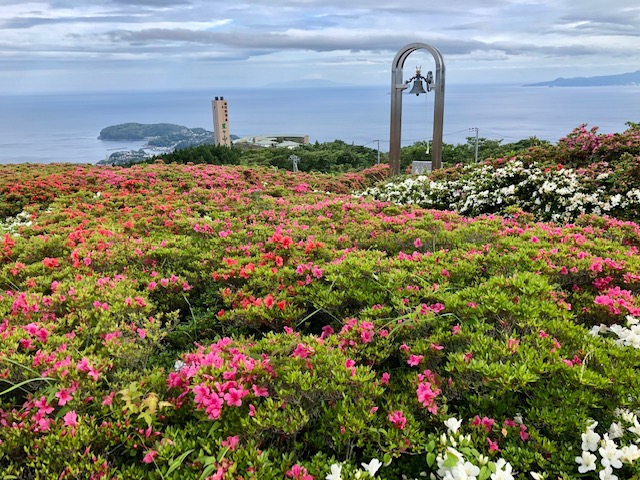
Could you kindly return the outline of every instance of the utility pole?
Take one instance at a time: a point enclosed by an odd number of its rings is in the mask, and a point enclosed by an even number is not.
[[[380,143],[379,139],[373,141],[377,142],[377,164],[380,164]]]
[[[479,131],[478,127],[473,127],[469,128],[469,131],[475,131],[475,163],[479,162],[478,161],[478,139]]]

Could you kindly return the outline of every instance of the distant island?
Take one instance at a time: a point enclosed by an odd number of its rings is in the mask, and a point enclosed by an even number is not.
[[[541,82],[524,85],[525,86],[554,86],[563,87],[586,86],[612,86],[635,85],[640,85],[640,70],[637,71],[623,74],[602,76],[586,77],[558,78],[551,81]]]
[[[148,124],[132,123],[124,123],[106,127],[100,131],[98,139],[106,141],[148,141],[142,148],[138,150],[113,152],[108,158],[98,161],[98,165],[129,165],[140,161],[153,155],[201,145],[214,143],[213,132],[200,128],[190,128],[179,125],[167,123]],[[231,135],[232,140],[240,137]]]

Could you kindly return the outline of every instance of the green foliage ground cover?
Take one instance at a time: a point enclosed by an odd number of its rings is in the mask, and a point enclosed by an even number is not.
[[[458,213],[355,197],[349,193],[371,187],[386,173],[383,168],[337,177],[233,166],[156,164],[125,169],[67,165],[0,166],[1,257],[0,280],[0,478],[301,479],[418,478],[422,472],[444,478],[638,478],[638,448],[640,312],[640,226],[633,221],[586,214],[570,222],[543,222],[513,206],[507,215],[464,216]],[[620,144],[618,156],[612,148],[609,162],[638,157],[637,147]],[[583,154],[579,148],[566,154],[564,169]],[[537,157],[558,160],[553,151],[539,151]],[[445,180],[459,174],[452,171],[440,174]]]
[[[293,154],[299,158],[297,165],[300,171],[308,172],[337,173],[349,171],[359,171],[388,161],[388,153],[377,151],[371,144],[367,146],[348,144],[340,140],[330,142],[302,145],[294,149],[274,147],[269,148],[235,144],[232,148],[214,145],[204,145],[197,147],[180,149],[148,159],[144,163],[154,163],[161,158],[165,163],[231,165],[269,166],[290,170],[294,168],[290,158]],[[495,158],[524,151],[533,146],[550,146],[549,142],[542,141],[535,138],[504,144],[500,140],[478,139],[478,159]],[[475,158],[475,138],[468,137],[465,144],[443,144],[443,165],[450,166],[473,163]],[[430,160],[430,143],[421,141],[401,149],[401,167],[403,171],[409,169],[413,161]]]

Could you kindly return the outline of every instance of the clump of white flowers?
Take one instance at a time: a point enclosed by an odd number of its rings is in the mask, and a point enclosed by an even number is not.
[[[582,442],[582,453],[574,459],[578,465],[578,472],[582,474],[592,471],[597,472],[601,480],[618,480],[618,476],[613,472],[622,468],[624,464],[631,464],[640,458],[640,449],[637,445],[640,440],[640,426],[636,413],[626,409],[616,409],[615,414],[621,422],[613,422],[606,433],[600,434],[596,432],[597,422],[592,422],[581,436]],[[627,445],[619,446],[626,434],[631,434]]]
[[[362,462],[361,464],[362,468],[355,471],[352,478],[359,479],[374,478],[379,470],[383,466],[388,466],[391,462],[390,458],[385,464],[376,458],[374,458],[368,463]],[[342,473],[343,465],[338,463],[330,465],[330,473],[326,475],[325,480],[343,480]]]
[[[32,225],[31,216],[28,212],[22,211],[14,217],[8,217],[1,221],[0,222],[0,231],[7,233],[14,234],[15,236],[21,227],[28,227]]]
[[[618,346],[623,347],[629,346],[637,349],[640,348],[640,320],[630,315],[626,316],[626,327],[616,324],[609,326],[602,324],[598,326],[594,326],[589,333],[594,336],[597,336],[611,332],[617,336],[617,337],[614,341]]]
[[[514,205],[537,216],[541,220],[567,222],[576,219],[580,214],[589,213],[601,214],[640,207],[640,190],[634,189],[625,194],[608,194],[600,184],[607,174],[601,174],[594,180],[571,168],[544,168],[536,163],[525,166],[522,161],[514,158],[502,165],[470,165],[462,167],[461,175],[456,179],[446,179],[435,181],[424,175],[410,177],[398,182],[391,182],[359,192],[355,196],[369,196],[379,200],[402,204],[415,204],[423,207],[457,211],[462,214],[471,216],[499,211],[510,205]]]
[[[435,475],[431,474],[430,478],[434,480],[438,479],[447,480],[476,480],[480,478],[489,478],[493,480],[514,480],[512,466],[501,457],[495,461],[490,461],[488,457],[478,453],[475,449],[469,449],[472,445],[471,435],[457,434],[463,421],[452,417],[443,422],[448,430],[447,434],[443,433],[440,438],[440,443],[443,449],[436,457],[435,462],[438,468]],[[465,456],[461,451],[467,451],[475,452],[475,455]]]

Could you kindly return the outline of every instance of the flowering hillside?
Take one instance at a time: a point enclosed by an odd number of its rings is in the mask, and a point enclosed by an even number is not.
[[[155,164],[126,169],[68,165],[0,166],[0,470],[6,478],[259,479],[422,478],[431,474],[442,479],[629,478],[639,475],[640,353],[640,226],[630,221],[590,215],[565,224],[539,222],[516,208],[505,216],[486,215],[473,218],[456,213],[353,197],[350,193],[371,187],[386,174],[385,167],[338,177],[236,167]]]

